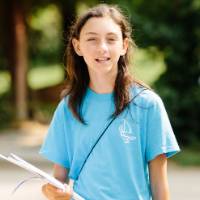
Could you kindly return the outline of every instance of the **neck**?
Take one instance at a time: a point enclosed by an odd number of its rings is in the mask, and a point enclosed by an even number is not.
[[[97,93],[109,93],[113,92],[115,84],[115,82],[117,74],[115,73],[116,74],[102,76],[102,74],[93,74],[91,75],[90,73],[90,78],[89,87],[94,91]]]

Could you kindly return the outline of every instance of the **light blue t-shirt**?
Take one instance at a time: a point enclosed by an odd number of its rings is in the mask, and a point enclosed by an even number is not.
[[[74,185],[74,191],[79,194],[87,200],[151,200],[151,194],[148,167],[148,162],[153,160],[157,155],[165,153],[168,158],[180,150],[169,121],[165,108],[161,99],[156,93],[150,90],[145,90],[141,93],[144,88],[137,86],[133,86],[131,90],[132,97],[140,93],[118,117],[113,122],[93,150]],[[68,106],[68,97],[64,98],[59,104],[55,112],[49,128],[47,136],[41,149],[40,153],[53,162],[70,169],[69,176],[72,179],[76,179],[79,174],[80,165],[84,160],[95,141],[110,121],[110,117],[115,109],[113,93],[105,94],[98,94],[88,88],[82,106],[82,114],[87,125],[82,124],[78,120],[74,118]]]

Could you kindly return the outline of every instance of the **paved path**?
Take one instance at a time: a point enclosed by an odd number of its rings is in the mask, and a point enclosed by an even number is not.
[[[172,165],[169,164],[169,168],[168,173],[169,177],[169,181],[171,196],[171,200],[200,200],[200,168],[189,167],[185,168],[179,167]]]
[[[26,172],[23,170],[17,168],[10,165],[1,166],[0,173],[0,199],[3,200],[45,200],[45,198],[42,194],[41,190],[41,186],[46,182],[39,180],[35,180],[28,182],[23,185],[16,191],[14,195],[11,195],[11,193],[18,183],[22,180],[27,178],[31,176],[31,174]],[[46,166],[43,166],[39,165],[40,167],[41,168],[50,173],[50,168]]]
[[[46,161],[38,155],[38,151],[42,142],[46,128],[42,129],[42,133],[40,129],[34,128],[34,131],[28,128],[28,135],[26,131],[21,131],[16,134],[16,131],[12,131],[0,133],[0,153],[7,154],[10,152],[14,152],[47,172],[51,173],[51,163]],[[20,187],[14,196],[10,196],[10,193],[17,184],[24,178],[30,177],[30,174],[19,168],[11,164],[4,162],[0,159],[0,200],[45,200],[41,192],[41,186],[45,183],[42,181],[34,181],[28,182]],[[169,168],[168,172],[169,176],[169,182],[171,194],[171,200],[200,200],[200,168],[184,168],[169,164]],[[33,131],[33,134],[30,133]]]

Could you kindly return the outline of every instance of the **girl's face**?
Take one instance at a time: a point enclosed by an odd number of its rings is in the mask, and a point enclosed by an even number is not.
[[[76,52],[79,56],[83,56],[88,68],[89,73],[107,74],[108,73],[117,73],[118,67],[118,63],[119,57],[125,54],[127,50],[128,46],[128,39],[123,40],[120,26],[113,21],[110,17],[93,17],[88,20],[85,24],[81,30],[79,40],[73,39],[73,45]]]

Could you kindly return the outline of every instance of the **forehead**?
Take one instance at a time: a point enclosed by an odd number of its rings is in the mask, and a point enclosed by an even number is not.
[[[80,33],[80,37],[94,34],[98,35],[107,34],[114,34],[119,35],[121,36],[122,34],[120,26],[111,18],[109,17],[92,17],[86,22],[82,28]]]

